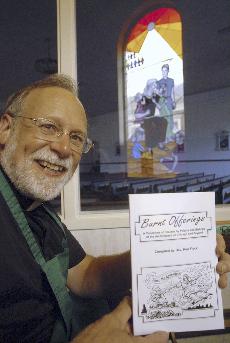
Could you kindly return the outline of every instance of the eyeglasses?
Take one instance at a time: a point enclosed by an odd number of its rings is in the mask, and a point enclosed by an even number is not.
[[[62,136],[64,134],[68,134],[69,136],[70,141],[71,149],[77,152],[84,153],[88,153],[89,151],[93,146],[93,144],[91,140],[83,135],[81,132],[70,132],[57,125],[55,122],[45,118],[34,118],[28,117],[21,115],[15,115],[11,113],[8,114],[15,116],[13,117],[15,118],[19,117],[31,120],[34,125],[38,128],[38,138],[41,139],[49,141],[58,141],[58,138]]]

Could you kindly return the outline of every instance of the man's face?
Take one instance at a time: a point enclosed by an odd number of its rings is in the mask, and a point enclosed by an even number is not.
[[[1,164],[7,175],[18,189],[21,192],[32,198],[44,201],[50,200],[56,197],[64,186],[72,176],[81,158],[81,152],[77,152],[71,149],[71,147],[68,134],[64,134],[55,141],[49,141],[40,139],[38,127],[30,120],[21,117],[16,119],[15,127],[10,132],[1,155]],[[70,132],[76,131],[81,133],[86,136],[87,125],[85,112],[80,102],[68,91],[64,89],[56,87],[49,87],[34,90],[26,97],[22,112],[22,116],[37,118],[46,118],[53,121],[61,127]]]
[[[167,78],[168,76],[168,72],[169,72],[167,68],[163,67],[165,68],[162,68],[162,74],[163,78]]]

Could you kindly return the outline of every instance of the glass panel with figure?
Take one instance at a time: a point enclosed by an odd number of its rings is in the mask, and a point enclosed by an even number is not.
[[[130,33],[126,47],[125,60],[126,58],[126,82],[127,120],[128,176],[133,177],[150,178],[175,178],[178,158],[178,153],[184,150],[184,138],[185,134],[184,121],[183,67],[182,50],[182,28],[180,15],[174,8],[160,8],[147,14],[140,18]]]

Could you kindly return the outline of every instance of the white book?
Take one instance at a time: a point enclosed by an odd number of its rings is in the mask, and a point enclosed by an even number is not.
[[[192,193],[133,194],[129,195],[130,209],[132,281],[133,315],[134,335],[145,335],[161,330],[171,332],[183,332],[222,329],[224,328],[223,308],[221,294],[218,284],[219,277],[216,271],[217,257],[215,253],[216,243],[215,192],[196,192]]]

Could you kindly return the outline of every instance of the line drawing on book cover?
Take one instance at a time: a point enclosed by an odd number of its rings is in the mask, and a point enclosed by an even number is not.
[[[137,275],[139,316],[142,317],[144,322],[173,319],[179,319],[205,317],[211,317],[215,316],[215,312],[218,308],[216,292],[217,292],[216,286],[215,271],[209,262],[203,262],[194,264],[152,268],[154,267],[142,268],[141,274]]]

